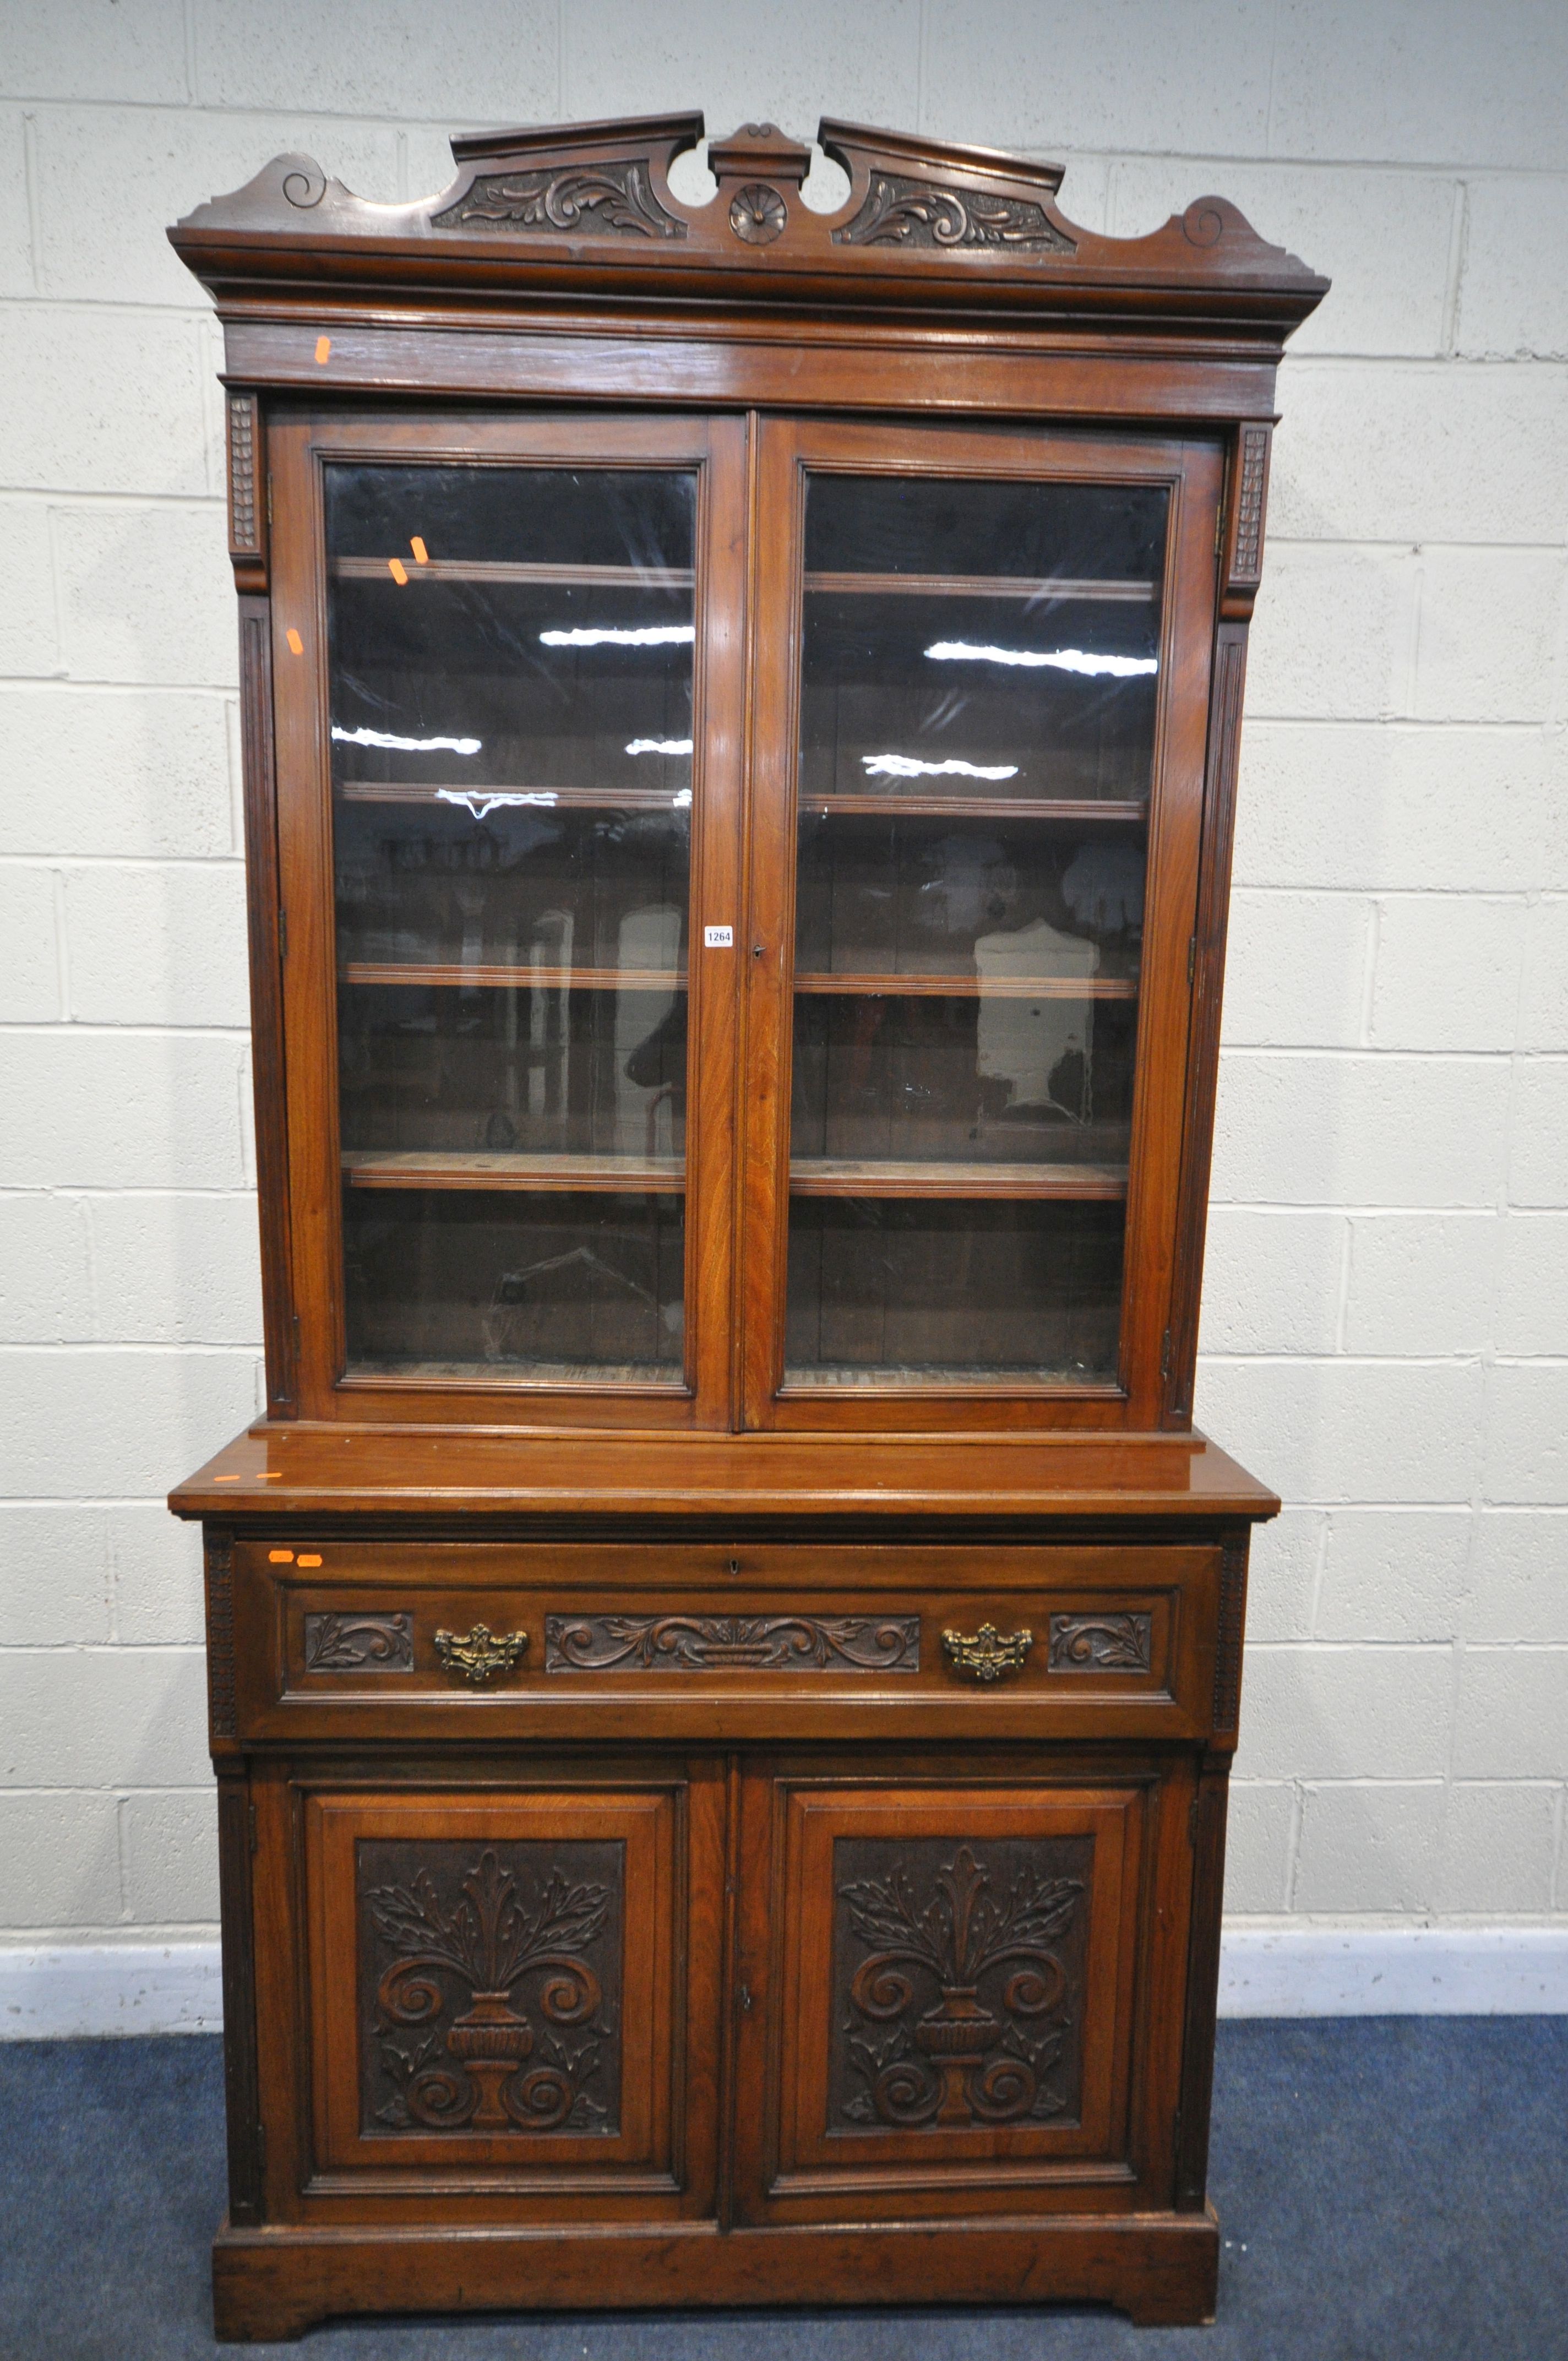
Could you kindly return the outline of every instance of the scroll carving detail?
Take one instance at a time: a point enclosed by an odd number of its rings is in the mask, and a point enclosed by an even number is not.
[[[1049,1625],[1048,1666],[1052,1672],[1128,1670],[1147,1673],[1152,1662],[1152,1616],[1145,1611],[1103,1615],[1052,1614]]]
[[[763,1616],[756,1617],[602,1615],[545,1618],[546,1672],[611,1669],[673,1671],[740,1669],[912,1672],[919,1670],[919,1618],[911,1616],[860,1617]]]
[[[865,202],[851,222],[833,232],[834,242],[854,246],[880,245],[935,248],[985,247],[1074,254],[1077,244],[1051,223],[1042,205],[1026,199],[944,186],[922,180],[872,171]]]
[[[389,1671],[411,1670],[413,1664],[413,1616],[409,1613],[308,1613],[304,1618],[304,1660],[307,1672],[376,1668]]]
[[[1077,2105],[1082,1993],[1085,1895],[1091,1848],[1086,1839],[998,1840],[981,1854],[966,1844],[948,1855],[946,1840],[846,1839],[836,1846],[836,1872],[857,1872],[838,1883],[830,2117],[839,2128],[959,2127],[1069,2117]]]
[[[686,225],[667,212],[652,192],[648,161],[577,165],[477,176],[463,197],[431,222],[433,228],[630,236],[636,237],[684,238]]]
[[[359,1845],[362,2114],[365,2130],[609,2134],[619,2128],[619,2039],[622,1848],[619,1843],[517,1843],[488,1847],[464,1865],[465,1846],[388,1840]]]
[[[1222,1547],[1218,1621],[1212,1719],[1216,1731],[1228,1732],[1236,1729],[1239,1719],[1248,1544],[1245,1539],[1226,1542]]]

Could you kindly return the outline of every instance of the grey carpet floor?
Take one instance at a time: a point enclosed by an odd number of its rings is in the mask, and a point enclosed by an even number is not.
[[[1113,2314],[1087,2309],[556,2315],[331,2323],[292,2345],[214,2347],[208,2306],[206,2243],[223,2205],[222,2091],[217,2043],[208,2038],[0,2045],[0,2354],[5,2361],[183,2361],[225,2353],[288,2353],[308,2361],[1568,2361],[1568,2017],[1451,2018],[1232,2023],[1220,2028],[1212,2184],[1224,2235],[1218,2324],[1206,2331],[1137,2331]]]

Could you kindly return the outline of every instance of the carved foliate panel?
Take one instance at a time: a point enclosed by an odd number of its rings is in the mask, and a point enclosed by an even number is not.
[[[361,2132],[371,2136],[436,2132],[615,2135],[620,2130],[625,1846],[620,1840],[473,1842],[365,1839],[356,1848]]]
[[[227,1532],[207,1531],[204,1548],[210,1729],[214,1741],[235,1738],[237,1730],[233,1587],[233,1543]]]
[[[949,248],[988,247],[1072,256],[1077,243],[1051,223],[1042,205],[1031,200],[872,170],[865,201],[851,221],[832,232],[833,242],[850,246],[886,245],[910,248]]]
[[[920,1620],[914,1616],[735,1616],[607,1614],[545,1618],[547,1673],[616,1669],[654,1671],[756,1670],[820,1670],[838,1673],[918,1671]]]
[[[828,2083],[828,2131],[974,2129],[999,2124],[1075,2125],[1081,2102],[1084,1976],[1093,1844],[1090,1838],[988,1837],[970,1845],[948,1838],[892,1839],[849,1836],[833,1844],[834,1927]]]
[[[616,235],[641,237],[685,238],[687,226],[668,213],[652,192],[647,159],[479,175],[457,202],[432,218],[433,229]]]
[[[411,1613],[358,1612],[306,1613],[303,1621],[305,1670],[313,1672],[377,1669],[389,1672],[413,1669],[413,1618]]]
[[[1051,1615],[1049,1625],[1048,1664],[1051,1672],[1150,1671],[1152,1660],[1152,1617],[1148,1612],[1132,1611],[1110,1614],[1060,1613]]]

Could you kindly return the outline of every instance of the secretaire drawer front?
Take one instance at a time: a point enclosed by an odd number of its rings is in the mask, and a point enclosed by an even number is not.
[[[371,1543],[295,1541],[236,1544],[236,1611],[255,1644],[239,1661],[272,1674],[241,1682],[242,1737],[368,1735],[422,1735],[594,1736],[632,1705],[649,1734],[722,1727],[738,1737],[830,1731],[847,1709],[888,1733],[1177,1737],[1201,1734],[1212,1697],[1218,1552],[1205,1545],[922,1547]]]

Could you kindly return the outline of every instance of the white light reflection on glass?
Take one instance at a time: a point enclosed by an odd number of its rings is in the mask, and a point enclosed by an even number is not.
[[[553,647],[592,647],[606,644],[634,646],[647,646],[693,642],[696,626],[690,623],[633,627],[597,627],[582,626],[541,631],[540,643]]]
[[[996,783],[1015,777],[1019,770],[1016,764],[978,765],[959,758],[950,758],[938,762],[928,762],[899,754],[862,755],[861,761],[870,775],[909,779],[920,777],[960,776]]]
[[[630,756],[652,754],[665,756],[683,756],[692,754],[694,741],[690,739],[662,739],[640,738],[628,742],[624,751]]]
[[[956,641],[936,642],[924,652],[928,659],[939,661],[981,661],[1027,668],[1047,667],[1085,675],[1120,677],[1156,674],[1159,665],[1157,658],[1092,653],[1071,648],[1050,651],[1014,649]]]
[[[363,727],[350,730],[333,724],[331,734],[334,741],[367,747],[394,751],[421,752],[448,751],[466,756],[478,752],[483,741],[478,738],[446,736],[415,738]]]
[[[434,790],[435,798],[466,808],[475,818],[483,819],[497,807],[554,807],[558,799],[556,791],[489,791],[479,789],[466,790],[442,787]]]

